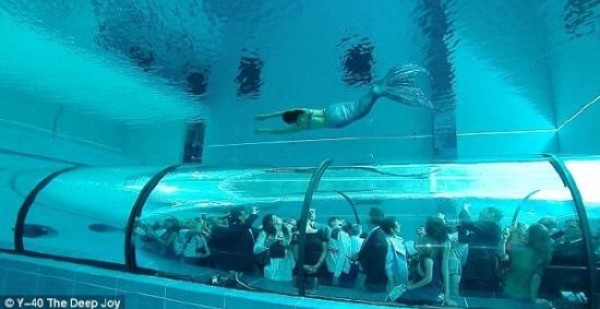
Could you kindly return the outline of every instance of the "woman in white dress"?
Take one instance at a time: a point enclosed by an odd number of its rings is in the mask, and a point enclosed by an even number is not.
[[[381,226],[381,227],[386,235],[388,245],[385,263],[385,268],[387,279],[388,291],[392,290],[395,287],[401,285],[406,285],[408,282],[408,272],[407,251],[404,239],[398,235],[400,231],[400,226],[394,217],[385,217]]]
[[[264,277],[271,280],[280,281],[291,282],[293,278],[292,273],[295,265],[295,261],[293,253],[290,247],[290,243],[293,235],[286,225],[283,225],[282,219],[273,214],[267,214],[263,219],[262,223],[263,229],[260,233],[254,245],[254,255],[266,254],[268,259],[267,263],[264,268]]]

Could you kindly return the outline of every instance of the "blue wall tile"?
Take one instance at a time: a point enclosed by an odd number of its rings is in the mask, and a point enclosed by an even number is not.
[[[93,285],[104,286],[110,288],[116,289],[117,285],[117,279],[116,277],[103,274],[88,273],[82,272],[76,272],[74,280],[81,283],[85,283]]]
[[[130,278],[122,277],[117,279],[117,293],[140,293],[142,294],[159,296],[164,298],[166,293],[166,289],[164,285],[163,285],[158,282],[152,282],[152,280],[162,280],[159,278],[150,278],[150,280],[143,280],[148,282],[143,282],[141,277],[136,279]]]
[[[154,297],[145,295],[135,294],[126,294],[125,297],[125,301],[124,308],[133,308],[156,309],[165,309],[165,299],[161,297]]]
[[[177,301],[175,300],[166,299],[165,302],[165,309],[220,309],[223,307],[213,307],[197,305],[186,302]]]
[[[40,295],[58,295],[71,296],[73,291],[73,280],[67,279],[51,276],[41,275],[38,277],[37,292]]]
[[[37,292],[37,285],[38,275],[36,274],[22,272],[11,269],[5,269],[3,276],[3,282],[1,294],[6,295],[10,294],[31,295],[39,295]]]
[[[39,264],[29,263],[24,261],[20,261],[12,257],[5,259],[0,259],[0,267],[2,267],[8,269],[13,269],[21,271],[25,270],[26,271],[32,273],[38,273],[40,266]]]
[[[86,283],[75,282],[73,288],[73,295],[89,295],[108,296],[117,295],[116,291],[112,288],[100,286],[85,284]]]
[[[6,277],[4,275],[5,269],[1,267],[0,268],[0,295],[2,294],[3,290],[4,282],[6,281]]]
[[[240,308],[249,309],[294,309],[301,299],[297,298],[273,294],[263,294],[259,293],[234,290],[226,294],[225,301],[225,308],[230,309]]]
[[[295,309],[329,309],[333,308],[356,309],[390,309],[390,307],[384,306],[378,306],[362,304],[343,302],[329,301],[313,299],[308,298],[300,299],[300,302],[296,305]]]
[[[197,285],[190,283],[179,283],[167,287],[166,296],[169,299],[183,300],[190,303],[210,307],[223,308],[225,301],[225,294],[227,290],[219,288],[208,286]]]
[[[50,266],[45,265],[41,265],[37,271],[37,273],[44,275],[49,276],[57,277],[65,279],[74,280],[76,275],[77,269],[67,269]]]

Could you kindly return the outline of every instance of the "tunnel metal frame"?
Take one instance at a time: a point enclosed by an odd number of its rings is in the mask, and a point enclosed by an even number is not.
[[[305,258],[306,230],[310,206],[311,206],[314,193],[316,191],[324,173],[334,160],[328,159],[321,163],[318,169],[313,173],[305,194],[300,221],[298,224],[299,231],[298,258],[297,264],[303,267]],[[304,297],[306,292],[305,275],[305,271],[300,270],[298,274],[298,280],[299,296]]]
[[[155,188],[166,175],[183,165],[177,164],[179,165],[172,165],[165,168],[156,174],[144,185],[132,207],[131,210],[126,227],[125,234],[124,251],[125,261],[125,265],[128,270],[132,272],[140,272],[136,259],[135,247],[133,241],[134,225],[141,214],[147,200]]]
[[[54,172],[45,177],[30,191],[25,199],[22,203],[19,209],[15,223],[14,230],[14,241],[13,239],[14,250],[19,253],[23,253],[25,251],[23,238],[24,236],[24,228],[26,223],[26,219],[28,214],[36,199],[38,194],[48,185],[56,178],[61,175],[69,172],[80,167],[78,166],[69,166],[71,167],[64,168]]]
[[[585,205],[580,191],[572,174],[563,161],[559,156],[552,154],[542,154],[548,160],[555,170],[561,179],[564,185],[569,191],[571,195],[577,214],[579,220],[586,251],[587,269],[590,291],[590,308],[597,308],[599,304],[600,300],[593,296],[598,292],[597,279],[595,275],[597,271],[594,262],[592,243],[592,235]]]
[[[39,193],[44,189],[54,180],[60,176],[77,169],[88,167],[85,165],[75,165],[54,171],[37,183],[37,185],[29,192],[19,209],[15,223],[14,230],[13,249],[1,249],[0,252],[11,254],[21,255],[36,258],[41,258],[63,262],[66,262],[119,271],[127,271],[123,264],[89,259],[68,257],[45,253],[27,250],[24,245],[24,230],[26,223],[27,216]]]

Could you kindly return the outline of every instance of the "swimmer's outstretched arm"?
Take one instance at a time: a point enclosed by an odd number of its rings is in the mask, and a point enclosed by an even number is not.
[[[255,119],[260,121],[263,120],[270,118],[278,117],[284,114],[284,113],[289,110],[286,110],[282,111],[274,112],[270,113],[262,114],[256,116]]]
[[[309,112],[312,110],[305,108],[292,108],[290,109],[286,109],[286,110],[269,113],[261,114],[256,116],[255,119],[261,121],[270,118],[279,117],[283,115],[284,113],[294,111],[298,111],[296,110],[302,111]]]
[[[274,134],[278,135],[285,134],[293,133],[305,130],[303,128],[295,126],[291,126],[289,127],[277,129],[259,128],[254,130],[255,135],[256,134]]]

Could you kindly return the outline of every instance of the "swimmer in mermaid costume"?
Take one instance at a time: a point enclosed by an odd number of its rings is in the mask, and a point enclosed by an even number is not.
[[[288,126],[284,128],[276,129],[269,129],[263,128],[255,129],[255,133],[285,134],[308,130],[323,128],[342,128],[366,116],[371,110],[376,101],[383,96],[400,103],[413,106],[420,106],[432,108],[432,104],[421,89],[415,85],[415,77],[420,73],[426,73],[428,72],[416,65],[405,65],[397,67],[391,69],[381,82],[375,84],[370,91],[358,100],[333,104],[323,109],[318,109],[296,108],[283,111],[260,115],[255,117],[256,120],[261,121],[269,118],[280,117]]]

